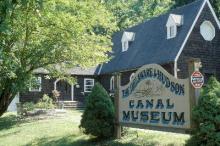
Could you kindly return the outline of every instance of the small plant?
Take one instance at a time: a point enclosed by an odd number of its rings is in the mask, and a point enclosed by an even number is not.
[[[54,101],[58,102],[58,100],[60,96],[60,92],[56,90],[53,90],[52,92]]]
[[[23,111],[27,112],[28,111],[33,111],[35,108],[35,104],[32,102],[26,102],[21,106],[23,107]]]
[[[215,146],[220,145],[220,83],[213,77],[211,77],[209,81],[207,86],[203,89],[197,105],[193,110],[193,114],[194,120],[198,126],[193,133],[193,134],[189,140],[187,141],[187,145],[192,146]]]
[[[129,131],[129,128],[127,127],[121,127],[121,135],[123,136],[127,136]]]
[[[49,95],[44,94],[42,98],[41,100],[40,98],[40,100],[36,105],[35,107],[37,108],[44,109],[53,109],[55,107],[53,103],[53,99],[48,96]]]
[[[87,134],[89,134],[97,137],[98,138],[108,138],[112,136],[113,136],[114,128],[114,107],[112,102],[108,94],[104,88],[98,83],[96,83],[91,93],[88,97],[86,105],[86,108],[82,116],[80,127],[81,128],[82,128],[84,133]]]

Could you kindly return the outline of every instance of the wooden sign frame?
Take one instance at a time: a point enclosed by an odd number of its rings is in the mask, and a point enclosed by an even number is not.
[[[121,122],[120,111],[120,98],[122,98],[122,89],[125,89],[121,86],[120,85],[121,81],[121,77],[120,73],[116,73],[118,74],[115,74],[115,85],[116,89],[115,96],[115,106],[116,110],[115,123],[115,134],[116,138],[120,138],[121,136],[121,128],[122,126],[129,127],[144,129],[148,129],[152,130],[163,131],[179,133],[190,133],[192,129],[196,127],[196,126],[192,120],[192,113],[191,113],[193,106],[195,106],[197,100],[198,94],[198,90],[193,88],[192,86],[189,78],[185,79],[184,81],[187,82],[186,92],[188,92],[187,96],[189,97],[189,102],[187,103],[189,108],[189,119],[190,125],[186,128],[172,127],[168,127],[161,125],[154,125],[134,123],[132,121],[131,123]],[[199,59],[190,59],[188,63],[189,77],[195,70],[199,70],[198,65],[198,64],[202,64],[201,63]],[[136,76],[143,68],[157,66],[156,68],[157,68],[160,70],[170,77],[172,75],[168,75],[166,71],[164,71],[164,69],[161,70],[162,66],[161,68],[159,65],[152,64],[143,67],[136,72]],[[174,79],[176,80],[182,81],[184,80],[180,79]]]

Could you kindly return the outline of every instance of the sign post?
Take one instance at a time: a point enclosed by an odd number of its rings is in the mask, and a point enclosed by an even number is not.
[[[188,60],[188,74],[191,78],[191,82],[189,83],[189,87],[190,91],[189,89],[190,103],[190,107],[191,111],[192,109],[196,104],[197,106],[199,95],[200,97],[200,90],[201,86],[204,84],[199,80],[194,79],[197,78],[197,77],[201,79],[201,76],[199,70],[201,67],[201,60],[197,58],[193,58]],[[192,125],[192,128],[196,128],[197,125],[193,122],[192,117],[192,113],[189,114],[191,114],[190,117]],[[198,88],[199,86],[200,88]]]
[[[115,113],[115,131],[114,129],[115,135],[114,133],[115,138],[120,139],[121,137],[121,130],[122,128],[119,123],[119,97],[120,99],[119,94],[119,92],[120,88],[119,90],[121,83],[121,75],[120,73],[116,73],[114,76],[114,81],[115,93],[114,97]]]

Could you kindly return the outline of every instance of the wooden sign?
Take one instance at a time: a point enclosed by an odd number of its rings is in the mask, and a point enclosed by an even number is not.
[[[193,72],[193,74],[191,76],[191,84],[192,84],[194,88],[198,89],[202,88],[202,87],[204,84],[204,76],[198,71],[197,71]]]
[[[119,114],[118,120],[121,125],[130,126],[128,127],[144,128],[162,130],[163,128],[174,129],[191,129],[191,122],[190,118],[191,114],[189,92],[189,79],[177,79],[170,74],[164,69],[161,66],[154,64],[144,66],[138,70],[135,74],[133,78],[128,85],[124,86],[119,86],[119,93],[118,110]]]

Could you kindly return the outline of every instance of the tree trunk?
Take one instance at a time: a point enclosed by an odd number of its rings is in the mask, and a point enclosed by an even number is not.
[[[12,93],[10,93],[10,92],[6,90],[8,89],[4,90],[3,90],[2,94],[0,96],[0,117],[6,112],[8,107],[13,99]]]

